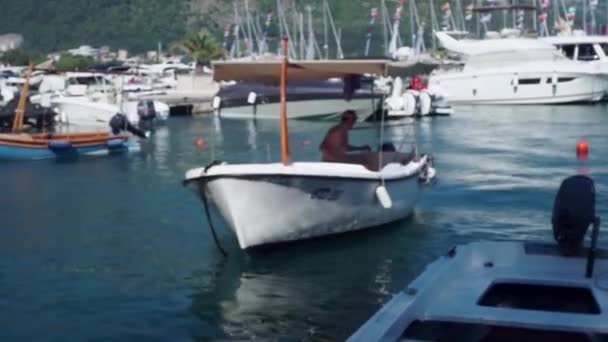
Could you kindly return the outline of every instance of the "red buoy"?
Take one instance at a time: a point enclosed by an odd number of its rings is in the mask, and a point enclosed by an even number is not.
[[[577,142],[576,146],[576,150],[577,158],[582,159],[583,159],[587,158],[589,151],[589,147],[588,143],[585,139],[581,139]]]
[[[198,148],[202,148],[204,147],[206,143],[204,139],[202,138],[198,138],[195,140],[195,144]]]

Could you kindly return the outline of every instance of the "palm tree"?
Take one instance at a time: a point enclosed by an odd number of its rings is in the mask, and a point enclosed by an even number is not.
[[[223,56],[224,52],[213,35],[207,31],[204,30],[199,32],[192,32],[186,35],[186,36],[183,40],[176,44],[176,47],[186,53],[200,66],[209,65],[212,60]]]

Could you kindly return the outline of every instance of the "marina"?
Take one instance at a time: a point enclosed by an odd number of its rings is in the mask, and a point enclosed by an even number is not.
[[[3,237],[0,247],[3,295],[1,325],[7,327],[3,335],[10,340],[36,339],[42,336],[62,338],[65,328],[75,327],[74,339],[156,338],[215,339],[287,338],[342,341],[354,333],[372,314],[416,277],[428,263],[445,254],[454,245],[483,240],[551,241],[551,207],[560,182],[583,167],[587,169],[597,185],[597,216],[606,216],[607,151],[600,147],[608,145],[606,105],[589,106],[527,106],[514,108],[501,106],[457,107],[459,115],[418,121],[420,147],[432,152],[440,175],[435,185],[426,190],[412,216],[378,230],[369,230],[294,244],[244,255],[218,216],[213,216],[219,238],[229,257],[225,259],[216,249],[199,201],[180,183],[186,171],[212,160],[245,161],[279,160],[277,121],[216,120],[212,115],[196,118],[176,117],[156,129],[150,139],[141,141],[140,152],[105,158],[86,158],[76,162],[48,161],[1,163],[3,195],[0,200],[4,214]],[[293,156],[299,160],[319,160],[318,144],[331,123],[296,121],[290,123]],[[573,146],[582,135],[590,142],[589,159],[582,166],[576,158]],[[373,142],[376,129],[355,129],[352,133],[353,143]],[[389,137],[401,134],[397,125],[386,132]],[[194,142],[202,136],[207,144],[200,150]],[[605,245],[607,234],[600,234],[600,246]]]
[[[0,12],[0,207],[0,324],[2,341],[56,340],[349,341],[608,341],[608,237],[601,225],[608,208],[605,195],[608,179],[608,0],[427,0],[330,1],[326,0],[159,0],[79,3],[19,4],[0,1],[10,16]],[[32,23],[49,22],[43,30]]]

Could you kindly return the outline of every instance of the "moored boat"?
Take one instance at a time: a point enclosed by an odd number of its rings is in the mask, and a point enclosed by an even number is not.
[[[419,197],[422,184],[430,180],[435,174],[430,157],[420,155],[415,148],[408,158],[400,158],[399,162],[389,159],[397,155],[381,151],[376,155],[377,169],[366,168],[362,165],[343,162],[292,162],[289,155],[289,145],[287,121],[287,79],[298,81],[323,80],[336,77],[351,78],[355,75],[370,74],[383,75],[388,68],[388,61],[380,60],[288,63],[285,57],[282,63],[266,63],[264,67],[252,68],[238,62],[233,64],[225,62],[214,65],[214,80],[219,81],[254,81],[281,85],[280,129],[281,133],[281,163],[251,164],[239,164],[215,163],[188,171],[185,176],[184,184],[193,188],[202,201],[209,219],[209,205],[215,206],[236,237],[242,249],[271,244],[293,241],[368,228],[402,219],[410,215]],[[286,38],[283,42],[283,56],[288,56]],[[215,237],[211,221],[210,226]]]
[[[105,132],[54,133],[53,132],[29,133],[24,133],[24,119],[26,115],[30,76],[34,67],[30,66],[16,108],[10,133],[0,134],[0,159],[41,159],[61,157],[74,157],[87,154],[106,154],[129,151],[129,135],[118,134],[122,131],[130,131],[142,137],[146,137],[146,135],[129,124],[127,119],[124,115],[118,114],[111,119],[110,126],[113,133]]]
[[[344,90],[344,84],[342,80],[334,81],[306,82],[288,85],[288,102],[290,114],[290,119],[334,119],[347,109],[354,110],[361,114],[361,118],[366,118],[373,112],[381,101],[383,94],[378,90],[374,91],[372,82],[363,83],[361,88],[353,90],[352,94],[346,94]],[[279,119],[280,93],[279,87],[269,85],[250,83],[238,83],[222,87],[215,96],[216,114],[224,118],[255,119]]]
[[[91,132],[89,133],[50,133],[28,134],[0,134],[0,159],[8,159],[12,160],[23,159],[31,160],[34,159],[43,159],[67,157],[75,157],[83,155],[93,155],[110,154],[124,152],[129,150],[129,135],[113,135],[107,132]]]
[[[552,220],[554,237],[558,243],[504,241],[500,242],[481,241],[454,247],[444,256],[427,266],[422,274],[396,295],[350,337],[350,341],[607,341],[608,335],[608,250],[596,248],[599,231],[599,218],[595,216],[595,188],[590,178],[579,175],[568,178],[563,182],[555,202]],[[589,249],[582,246],[589,226],[593,227]]]
[[[393,163],[387,165],[379,171],[371,171],[361,165],[320,162],[302,162],[285,166],[280,163],[236,165],[223,164],[188,171],[184,181],[202,198],[209,198],[217,208],[236,237],[242,249],[258,246],[298,240],[358,230],[383,224],[405,218],[411,214],[420,195],[430,162],[429,157],[425,156],[405,165]],[[392,205],[384,207],[376,192],[378,187],[383,184],[390,195]]]
[[[429,81],[429,90],[445,95],[452,104],[485,104],[508,105],[539,104],[558,104],[588,102],[596,102],[602,99],[607,89],[608,78],[593,66],[572,61],[559,53],[553,45],[541,40],[514,38],[495,40],[469,41],[457,41],[438,31],[436,35],[444,46],[450,51],[461,55],[464,61],[461,69],[440,70],[433,73]]]

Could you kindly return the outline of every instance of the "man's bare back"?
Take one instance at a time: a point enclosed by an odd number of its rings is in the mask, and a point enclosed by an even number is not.
[[[347,111],[342,114],[341,122],[329,130],[320,146],[323,161],[332,162],[349,162],[349,157],[346,152],[353,151],[370,151],[369,146],[362,146],[360,147],[349,145],[348,132],[354,125],[356,121],[356,114],[352,111]]]
[[[349,130],[353,127],[356,121],[356,114],[352,111],[344,112],[340,123],[329,130],[319,148],[321,152],[323,161],[341,163],[360,164],[371,170],[377,171],[380,166],[380,153],[372,152],[370,146],[353,146],[349,144],[348,134]],[[391,162],[407,163],[412,157],[411,153],[407,155],[397,152],[382,152],[382,164],[385,165]],[[347,153],[351,151],[364,151],[368,153],[351,154]]]

